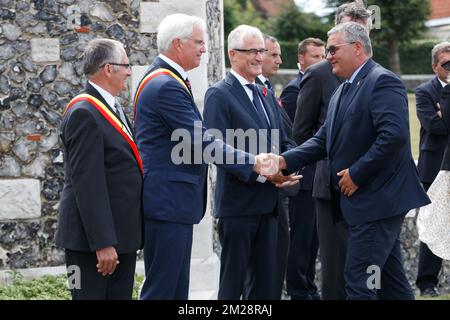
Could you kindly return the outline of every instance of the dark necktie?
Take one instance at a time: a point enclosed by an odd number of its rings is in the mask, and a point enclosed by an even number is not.
[[[265,83],[266,87],[270,90],[272,90],[272,87],[269,80],[267,78],[264,83]]]
[[[188,78],[186,78],[185,81],[185,83],[189,90],[192,96],[192,91],[191,84]]]
[[[246,84],[246,86],[252,90],[253,96],[253,101],[252,101],[254,105],[258,115],[261,121],[266,128],[270,128],[269,127],[265,114],[263,110],[263,107],[259,98],[258,92],[256,86],[253,84]]]
[[[343,106],[346,96],[350,88],[351,84],[350,82],[345,82],[343,86],[337,107],[335,118],[335,125],[339,125],[345,112],[346,108],[346,106]]]

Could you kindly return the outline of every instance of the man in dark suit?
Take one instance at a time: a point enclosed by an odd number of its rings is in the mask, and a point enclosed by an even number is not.
[[[146,277],[141,293],[141,299],[188,299],[193,225],[199,223],[205,213],[206,205],[207,162],[216,163],[229,172],[236,181],[250,182],[257,174],[251,170],[258,171],[259,157],[232,148],[207,133],[199,111],[194,100],[186,72],[199,66],[202,54],[206,52],[205,43],[205,22],[198,17],[181,14],[172,14],[163,19],[158,28],[157,39],[159,54],[140,83],[135,96],[136,134],[138,147],[142,157],[144,168],[143,202],[145,225],[144,258]],[[205,156],[207,146],[213,153]]]
[[[333,73],[345,79],[345,83],[339,86],[330,101],[330,109],[324,124],[313,137],[300,146],[279,156],[272,156],[279,161],[279,168],[291,172],[325,157],[329,157],[330,189],[334,210],[342,215],[348,226],[349,235],[344,274],[348,299],[415,299],[403,269],[399,237],[404,217],[409,210],[431,203],[420,183],[416,167],[412,158],[409,136],[408,109],[406,91],[401,81],[396,75],[380,66],[371,59],[372,53],[371,43],[366,29],[358,23],[348,22],[336,26],[328,32],[327,58],[332,65]]]
[[[317,288],[314,283],[317,252],[318,246],[315,205],[311,192],[314,173],[312,166],[307,166],[301,172],[303,177],[299,185],[300,191],[290,199],[289,204],[290,246],[286,278],[287,290],[292,300],[302,300],[321,299],[317,292]],[[299,43],[298,50],[299,72],[297,78],[291,81],[281,94],[281,98],[283,109],[287,110],[293,122],[294,119],[297,98],[300,88],[300,81],[305,70],[310,66],[321,61],[325,56],[325,45],[322,40],[314,38],[308,38]]]
[[[307,38],[298,43],[298,64],[299,72],[295,79],[291,80],[283,90],[280,97],[283,106],[293,123],[297,106],[297,100],[300,88],[300,83],[306,70],[308,67],[321,61],[325,58],[325,44],[322,40],[315,38]]]
[[[321,297],[325,300],[340,300],[346,298],[344,278],[343,274],[348,236],[346,223],[333,212],[331,204],[331,195],[329,190],[330,180],[329,182],[328,159],[317,161],[313,174],[312,195],[315,199],[315,206],[317,217],[317,225],[321,266]],[[299,146],[314,135],[323,124],[327,115],[328,107],[331,96],[342,80],[332,73],[332,67],[329,61],[322,61],[307,68],[300,84],[300,89],[297,101],[297,110],[293,125],[293,138]],[[370,12],[360,5],[353,2],[341,5],[337,10],[335,16],[335,25],[348,21],[354,21],[366,26],[370,30]],[[304,174],[303,184],[308,181],[308,175]]]
[[[136,257],[136,251],[142,246],[142,223],[141,200],[142,173],[141,160],[137,151],[130,124],[114,97],[126,88],[126,79],[131,73],[129,62],[121,42],[105,39],[90,41],[84,52],[84,72],[88,80],[84,92],[73,99],[69,104],[64,114],[61,126],[61,137],[65,159],[65,184],[61,196],[59,223],[56,236],[56,244],[65,249],[69,280],[79,277],[80,283],[72,283],[72,299],[131,299],[132,295]]]
[[[450,60],[450,42],[443,42],[435,46],[432,51],[432,67],[436,77],[427,82],[422,84],[416,88],[416,107],[417,115],[421,124],[420,133],[420,150],[417,168],[418,168],[419,176],[425,190],[427,191],[439,172],[448,138],[447,133],[439,108],[439,101],[442,88],[447,84],[447,77],[449,73],[441,66]],[[427,296],[438,296],[439,292],[437,288],[439,271],[442,265],[442,259],[433,254],[425,243],[420,242],[420,247],[418,273],[416,283],[420,290],[422,295]]]
[[[280,293],[277,289],[277,243],[279,191],[261,175],[247,182],[238,180],[218,167],[215,195],[215,216],[219,218],[219,237],[222,248],[219,292],[218,299],[240,299],[242,294],[243,299],[280,299]],[[206,91],[204,116],[207,127],[218,129],[224,136],[227,129],[243,130],[258,137],[256,141],[240,143],[235,139],[235,146],[247,151],[254,150],[258,153],[270,150],[275,153],[290,147],[284,132],[281,128],[281,119],[272,95],[267,89],[255,83],[255,78],[262,73],[262,64],[263,56],[266,51],[263,36],[257,28],[241,25],[230,32],[228,39],[228,50],[231,66],[231,70],[224,80],[217,83]],[[247,276],[252,280],[246,285]]]
[[[298,194],[299,186],[298,184],[292,187],[283,188],[279,193],[279,205],[278,226],[277,255],[276,262],[277,266],[276,277],[277,275],[276,286],[276,294],[277,298],[281,297],[283,288],[286,271],[289,248],[290,237],[289,222],[289,197]],[[275,90],[270,83],[270,78],[276,75],[282,62],[281,55],[281,49],[277,39],[264,33],[263,35],[267,51],[263,57],[262,64],[262,74],[255,78],[255,82],[267,88],[273,99],[273,105],[278,106],[277,111],[280,113],[281,123],[288,139],[290,139],[290,142],[294,147],[295,143],[291,140],[292,130],[292,122],[276,96]]]

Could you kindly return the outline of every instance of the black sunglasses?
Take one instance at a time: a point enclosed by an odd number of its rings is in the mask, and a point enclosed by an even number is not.
[[[341,46],[342,46],[354,44],[356,42],[348,42],[350,43],[345,43],[334,45],[329,46],[325,51],[325,56],[327,56],[329,52],[333,57]]]
[[[450,72],[450,60],[441,64],[442,68],[445,69],[445,70]]]

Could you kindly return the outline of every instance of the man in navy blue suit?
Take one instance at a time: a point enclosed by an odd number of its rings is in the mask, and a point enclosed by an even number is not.
[[[282,92],[280,97],[282,104],[289,116],[292,122],[294,121],[295,114],[297,107],[297,100],[300,88],[300,83],[303,77],[306,68],[325,59],[325,44],[322,40],[315,38],[307,38],[298,43],[298,66],[299,72],[295,78],[289,82]]]
[[[241,181],[218,167],[215,195],[215,216],[219,218],[218,229],[221,246],[221,265],[219,291],[218,299],[265,299],[280,299],[280,294],[277,289],[276,262],[279,192],[265,177],[255,176],[249,181]],[[253,144],[247,140],[242,143],[236,141],[234,146],[248,152],[253,149],[258,153],[270,150],[275,153],[286,150],[290,146],[284,132],[281,128],[281,119],[272,95],[266,88],[255,83],[256,77],[262,73],[262,60],[266,51],[264,39],[259,29],[250,26],[242,25],[230,32],[228,39],[228,53],[231,65],[231,70],[224,80],[218,82],[206,91],[204,115],[206,127],[218,129],[224,136],[227,129],[242,130],[250,134],[255,133],[258,141]],[[246,276],[251,280],[246,283]]]
[[[420,133],[420,150],[418,164],[418,170],[420,179],[425,190],[427,191],[439,172],[448,138],[447,131],[444,122],[440,113],[439,102],[442,88],[447,84],[447,77],[450,72],[445,70],[442,65],[450,60],[450,42],[444,42],[436,45],[432,50],[432,67],[436,77],[417,87],[415,92],[416,98],[416,110],[418,118],[421,124]],[[422,295],[435,296],[440,295],[437,288],[439,271],[442,265],[442,259],[433,254],[425,243],[420,244],[418,273],[416,283],[420,290]]]
[[[204,151],[207,147],[215,152],[210,162],[222,163],[220,160],[228,159],[222,166],[238,181],[251,182],[257,174],[251,170],[259,172],[260,158],[232,148],[221,140],[215,139],[207,133],[202,121],[201,115],[194,101],[189,80],[186,72],[199,66],[202,54],[206,52],[205,43],[205,22],[197,17],[180,14],[173,14],[163,19],[158,28],[157,41],[159,54],[139,84],[135,97],[136,134],[138,147],[142,158],[144,171],[143,202],[145,225],[144,258],[146,277],[141,293],[141,299],[188,299],[193,225],[199,223],[203,216],[206,208],[206,191],[207,166],[205,162]]]
[[[333,73],[345,79],[332,96],[327,117],[324,124],[314,136],[300,146],[279,156],[273,156],[274,161],[279,161],[279,169],[284,169],[286,173],[297,171],[303,166],[328,156],[330,172],[330,186],[334,210],[341,213],[348,226],[349,235],[344,274],[348,299],[415,299],[402,266],[399,237],[404,216],[410,209],[420,207],[430,202],[420,183],[415,165],[411,153],[409,133],[407,96],[401,80],[394,74],[371,60],[372,52],[371,42],[366,29],[358,23],[348,22],[336,26],[328,32],[327,57],[332,66]]]

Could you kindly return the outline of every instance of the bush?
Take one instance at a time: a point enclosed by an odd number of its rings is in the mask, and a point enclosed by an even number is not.
[[[67,285],[67,275],[51,276],[47,275],[33,280],[25,280],[20,273],[12,271],[13,280],[11,285],[4,286],[0,286],[0,300],[71,300],[71,295]],[[133,299],[138,299],[138,290],[145,277],[141,276],[135,275],[135,284],[133,292]]]

